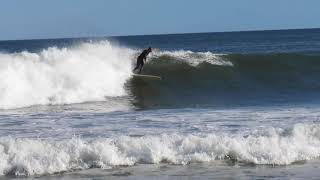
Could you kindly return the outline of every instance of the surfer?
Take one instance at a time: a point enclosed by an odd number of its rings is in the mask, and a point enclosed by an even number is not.
[[[138,71],[139,75],[140,73],[141,72],[144,65],[145,62],[146,64],[146,59],[149,53],[153,52],[152,51],[151,47],[148,47],[150,48],[144,50],[138,57],[137,60],[137,64],[133,71],[135,71],[139,69],[139,73]]]

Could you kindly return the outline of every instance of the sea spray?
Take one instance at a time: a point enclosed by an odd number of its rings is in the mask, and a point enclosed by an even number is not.
[[[16,108],[34,105],[78,103],[88,101],[99,101],[104,100],[105,96],[113,97],[126,95],[124,84],[131,74],[132,58],[135,51],[129,49],[116,46],[107,41],[102,41],[93,43],[82,43],[78,45],[66,48],[60,48],[52,47],[37,53],[32,53],[27,51],[16,53],[0,53],[0,109]]]

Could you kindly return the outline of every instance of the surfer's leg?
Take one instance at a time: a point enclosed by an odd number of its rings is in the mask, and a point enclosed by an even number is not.
[[[133,71],[137,71],[135,70],[139,69],[139,65],[137,64]]]
[[[140,74],[143,68],[144,64],[143,60],[140,65],[139,74]]]
[[[144,64],[143,59],[139,58],[137,60],[137,64],[134,70],[135,71],[139,69],[139,74],[141,71],[141,69],[143,65]]]
[[[136,66],[133,71],[135,71],[139,69],[141,65],[141,61],[138,59]]]
[[[134,71],[138,70],[140,66],[141,61],[139,57],[137,58],[136,67],[132,70]]]
[[[140,66],[138,74],[139,73],[140,74],[142,70],[142,66]]]

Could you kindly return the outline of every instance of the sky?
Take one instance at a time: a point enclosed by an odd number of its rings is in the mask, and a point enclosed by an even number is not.
[[[0,0],[0,40],[23,39],[36,39],[78,37],[108,36],[123,35],[165,34],[172,33],[211,32],[232,31],[257,30],[277,29],[320,28],[320,23],[319,19],[320,15],[320,0]]]

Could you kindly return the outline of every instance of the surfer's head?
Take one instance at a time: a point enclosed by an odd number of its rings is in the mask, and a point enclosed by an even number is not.
[[[148,52],[152,52],[152,48],[150,46],[148,49]]]

